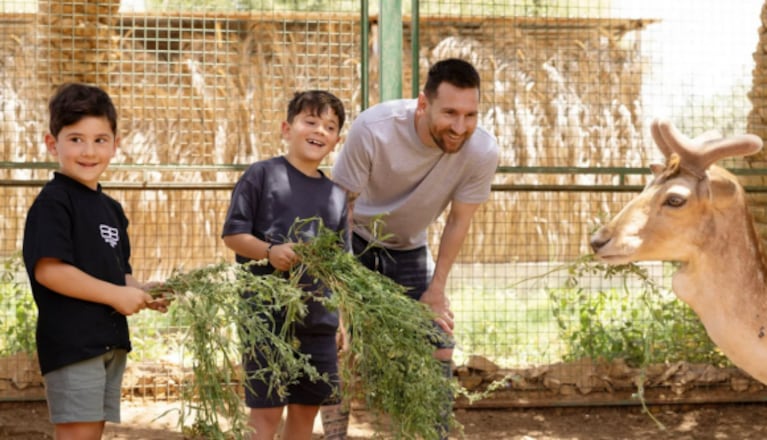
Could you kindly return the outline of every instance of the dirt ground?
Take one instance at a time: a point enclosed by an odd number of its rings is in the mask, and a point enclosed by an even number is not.
[[[456,409],[457,418],[464,426],[465,438],[471,440],[614,440],[619,439],[742,440],[767,438],[767,402],[742,404],[700,405],[668,405],[651,407],[652,416],[664,427],[659,425],[638,406],[570,408],[482,410]],[[184,438],[176,427],[173,415],[177,403],[123,402],[123,424],[108,424],[105,439],[119,440],[180,440]],[[46,402],[0,402],[0,439],[36,440],[41,439],[52,439],[52,428],[47,418]],[[356,410],[352,416],[349,439],[353,440],[373,438],[375,433],[366,414]],[[318,423],[315,427],[315,439],[321,439],[321,428]],[[457,435],[451,438],[462,438]]]

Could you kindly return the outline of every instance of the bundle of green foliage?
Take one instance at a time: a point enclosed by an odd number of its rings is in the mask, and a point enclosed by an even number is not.
[[[288,323],[299,322],[306,313],[306,293],[286,279],[275,276],[256,276],[240,265],[221,263],[216,265],[173,275],[155,293],[161,296],[173,291],[172,319],[180,326],[186,328],[183,345],[192,363],[193,380],[182,388],[182,408],[180,422],[183,427],[187,415],[194,413],[194,423],[188,433],[208,439],[248,438],[247,419],[237,387],[244,383],[241,360],[248,350],[254,350],[257,346],[265,355],[268,362],[250,376],[268,381],[270,393],[284,395],[288,386],[302,376],[307,376],[315,380],[326,380],[310,365],[306,356],[298,352],[288,324],[278,332],[271,331],[275,325],[266,318],[274,310],[286,310]]]
[[[379,273],[368,270],[344,249],[340,235],[321,226],[319,236],[309,242],[297,244],[294,249],[303,261],[285,278],[278,275],[254,276],[243,266],[226,263],[172,275],[157,294],[173,292],[172,315],[179,326],[188,328],[183,346],[192,360],[193,380],[183,388],[182,398],[189,411],[182,409],[182,425],[186,414],[196,413],[190,434],[211,438],[246,438],[248,428],[236,384],[246,384],[239,365],[244,347],[270,348],[267,364],[254,374],[254,378],[269,378],[270,392],[282,394],[290,383],[304,375],[316,380],[324,380],[309,363],[308,358],[297,351],[290,330],[305,316],[307,295],[297,284],[304,272],[321,281],[334,293],[325,303],[328,308],[338,310],[348,331],[349,346],[341,355],[342,398],[347,405],[353,400],[362,401],[381,423],[380,431],[388,431],[396,438],[439,439],[438,423],[447,414],[455,425],[446,405],[449,394],[454,392],[454,383],[443,375],[440,364],[433,356],[433,347],[429,341],[437,336],[431,311],[423,304],[409,299],[404,293],[404,288]],[[284,328],[277,332],[272,331],[273,323],[264,319],[272,310],[287,310]]]
[[[387,416],[389,421],[388,431],[396,438],[441,438],[437,428],[448,410],[446,405],[457,385],[443,375],[440,363],[433,355],[434,347],[429,341],[441,336],[433,322],[433,314],[425,304],[413,300],[405,295],[406,289],[380,273],[367,269],[350,253],[343,250],[341,237],[329,230],[324,230],[310,242],[299,244],[294,248],[301,257],[303,269],[332,289],[333,295],[327,304],[340,311],[342,321],[348,333],[349,346],[341,355],[341,373],[344,386],[343,398],[362,400],[368,409],[378,416]]]

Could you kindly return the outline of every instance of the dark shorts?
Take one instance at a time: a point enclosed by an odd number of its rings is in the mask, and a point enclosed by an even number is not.
[[[401,285],[407,288],[406,294],[415,301],[419,300],[430,284],[433,273],[431,255],[426,246],[410,250],[402,251],[387,249],[379,247],[372,247],[366,250],[369,243],[357,234],[353,234],[352,246],[354,254],[361,263],[368,268],[384,275]],[[439,325],[435,323],[442,336],[431,341],[436,348],[455,348],[454,338],[445,332]]]
[[[313,382],[307,377],[301,376],[296,383],[287,386],[287,396],[281,398],[274,392],[270,395],[267,383],[261,380],[247,379],[248,385],[245,389],[245,403],[250,408],[268,408],[285,406],[289,404],[296,404],[317,406],[335,404],[341,402],[338,389],[339,379],[337,361],[337,349],[335,335],[298,335],[301,345],[299,350],[303,353],[311,355],[310,364],[315,367],[319,374],[326,374],[330,381],[326,381],[321,379]],[[250,356],[245,356],[244,363],[246,374],[260,369],[266,363],[261,352],[256,349],[256,357]]]

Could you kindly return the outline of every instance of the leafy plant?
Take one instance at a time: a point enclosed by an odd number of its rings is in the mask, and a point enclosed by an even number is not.
[[[552,304],[552,312],[567,346],[564,360],[572,360],[584,357],[612,359],[623,358],[632,366],[636,366],[680,360],[708,363],[714,365],[727,365],[729,362],[708,337],[702,324],[691,309],[657,284],[644,268],[635,264],[612,266],[594,262],[590,255],[574,262],[567,267],[568,275],[564,288],[548,289]],[[594,290],[582,287],[582,279],[595,276],[619,280],[620,288]]]
[[[36,350],[35,333],[37,318],[37,310],[30,290],[27,284],[18,280],[19,274],[24,273],[23,263],[20,253],[16,253],[3,261],[3,269],[0,275],[0,308],[8,313],[0,321],[0,334],[4,335],[0,342],[0,355],[4,356],[19,353],[33,354]]]
[[[182,341],[187,355],[192,361],[193,379],[182,389],[182,408],[180,422],[183,427],[187,415],[194,411],[195,421],[187,433],[209,439],[247,438],[249,430],[237,384],[247,385],[246,378],[240,366],[243,353],[252,354],[256,347],[266,356],[266,362],[258,370],[248,373],[248,378],[262,380],[268,384],[270,393],[284,397],[288,386],[304,375],[313,380],[326,380],[309,363],[308,356],[297,351],[291,332],[293,324],[299,322],[308,311],[304,302],[307,294],[288,280],[277,276],[254,276],[245,266],[222,263],[189,272],[173,274],[154,294],[161,295],[173,291],[172,316],[187,329]],[[272,312],[286,310],[286,324],[281,328],[275,328]]]
[[[383,275],[365,268],[354,256],[343,249],[341,236],[320,224],[318,237],[293,247],[303,262],[286,279],[276,275],[254,276],[240,265],[224,263],[171,276],[155,294],[160,295],[172,290],[174,299],[171,312],[179,324],[189,326],[183,341],[186,358],[192,358],[193,380],[183,388],[182,399],[188,410],[182,409],[181,424],[193,409],[196,419],[188,434],[210,438],[243,438],[248,429],[239,394],[233,384],[245,382],[239,365],[242,347],[257,347],[267,358],[265,365],[250,377],[268,381],[270,393],[284,395],[287,386],[300,376],[307,376],[313,380],[324,380],[309,363],[308,357],[298,352],[291,336],[291,328],[305,316],[307,294],[296,285],[306,272],[334,291],[332,297],[325,300],[327,307],[338,310],[350,334],[350,347],[341,357],[342,395],[344,402],[360,398],[376,416],[382,429],[385,419],[393,438],[441,439],[440,422],[445,418],[457,426],[447,405],[457,385],[443,375],[440,362],[433,357],[434,348],[429,341],[440,336],[432,321],[432,312],[422,303],[412,300],[404,294],[404,288]],[[273,332],[274,323],[264,318],[276,310],[286,310],[284,327]],[[301,228],[304,223],[318,219],[298,220],[294,227]]]
[[[341,372],[345,401],[355,398],[364,401],[380,422],[385,415],[389,421],[389,431],[394,438],[413,438],[434,439],[443,438],[439,428],[442,419],[448,418],[451,425],[457,425],[447,405],[457,385],[443,375],[440,362],[433,356],[434,347],[429,341],[441,337],[433,322],[433,314],[425,305],[405,295],[405,288],[380,273],[367,269],[350,253],[343,250],[341,236],[322,227],[320,234],[310,242],[299,244],[294,248],[301,257],[303,266],[308,273],[323,282],[334,293],[327,305],[339,310],[344,324],[348,330],[350,346],[341,356]]]

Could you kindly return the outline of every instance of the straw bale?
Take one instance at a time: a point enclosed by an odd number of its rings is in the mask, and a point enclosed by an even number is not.
[[[13,54],[16,63],[27,72],[38,72],[38,82],[30,80],[23,104],[15,121],[34,120],[35,124],[19,132],[16,122],[12,128],[27,144],[40,145],[45,122],[45,100],[58,83],[75,80],[102,85],[110,92],[120,112],[119,133],[123,139],[115,164],[244,164],[283,153],[278,129],[293,91],[309,88],[329,88],[345,102],[350,120],[361,110],[360,81],[359,24],[357,15],[261,16],[247,14],[170,16],[120,15],[113,9],[119,2],[104,3],[104,8],[87,1],[76,13],[46,2],[36,20],[38,36],[29,37],[37,49]],[[638,47],[624,43],[614,29],[594,29],[580,33],[544,32],[513,18],[488,19],[479,27],[476,18],[424,18],[418,76],[423,80],[432,62],[451,55],[475,62],[483,80],[481,107],[483,125],[496,135],[501,146],[501,165],[536,166],[604,166],[645,165],[648,145],[641,137],[641,108],[636,105],[642,73]],[[577,255],[586,251],[583,237],[594,224],[594,207],[610,208],[615,203],[610,195],[566,193],[503,193],[497,193],[479,211],[460,259],[474,261],[546,260]],[[124,190],[117,193],[130,216],[137,268],[157,275],[183,264],[201,263],[230,256],[217,239],[228,201],[229,190],[182,190]],[[147,182],[234,183],[240,172],[115,170],[108,173],[109,180]],[[495,183],[574,184],[598,181],[594,176],[499,174]],[[25,161],[49,160],[41,147],[20,152],[8,146],[11,130],[3,132],[3,155]],[[378,101],[378,61],[373,51],[369,74],[371,104]],[[405,88],[411,83],[408,31],[402,52]],[[435,243],[445,221],[441,218],[430,231]],[[5,95],[19,87],[0,83],[0,93]],[[370,42],[374,49],[377,29],[372,28]]]
[[[767,140],[767,85],[767,37],[767,1],[761,9],[761,16],[762,25],[759,29],[759,41],[755,49],[754,58],[756,65],[752,73],[752,88],[748,95],[753,107],[748,116],[748,132],[758,135],[763,139]],[[767,209],[767,194],[754,194],[750,197],[753,212],[758,212]],[[763,168],[767,159],[767,152],[763,150],[759,153],[746,159],[746,165],[755,168]],[[760,235],[763,239],[767,239],[767,223],[759,216],[755,218]],[[767,177],[755,184],[767,185]]]
[[[82,41],[78,41],[78,48],[97,48],[105,42],[115,37],[114,31],[107,25],[103,23],[93,23],[81,21],[73,24],[65,23],[56,23],[49,26],[48,29],[51,35],[55,35],[66,36],[66,38],[50,40],[51,49],[57,50],[61,50],[67,47],[66,41],[69,41],[69,37],[80,38],[85,39]]]
[[[483,32],[465,32],[459,26],[437,26],[420,30],[425,41],[421,71],[422,78],[433,61],[447,57],[465,58],[476,65],[482,78],[482,125],[491,130],[500,141],[502,165],[529,166],[645,166],[649,153],[640,127],[641,109],[634,104],[638,100],[642,74],[638,46],[622,44],[617,38],[603,38],[610,33],[598,29],[567,41],[529,34],[511,20],[503,23],[503,29],[483,27]],[[588,252],[586,237],[594,226],[593,207],[611,205],[612,195],[564,193],[540,193],[520,195],[505,192],[496,194],[477,213],[460,261],[498,262],[515,260],[535,261],[570,258]],[[594,183],[594,176],[543,175],[525,176],[514,175],[498,176],[497,183],[556,184],[563,185]],[[431,230],[432,243],[437,243],[445,220],[441,218]]]
[[[99,1],[84,1],[79,3],[65,2],[53,0],[44,0],[39,3],[39,12],[36,16],[40,33],[38,40],[39,55],[38,61],[42,66],[37,71],[42,82],[52,88],[65,81],[79,81],[97,84],[105,83],[109,73],[112,69],[110,65],[111,61],[119,58],[119,36],[115,26],[120,4],[119,0]],[[52,63],[67,67],[56,69],[48,67]]]
[[[78,0],[78,2],[57,0],[38,0],[38,9],[40,14],[57,16],[60,15],[109,16],[113,16],[118,14],[120,6],[120,0]]]

